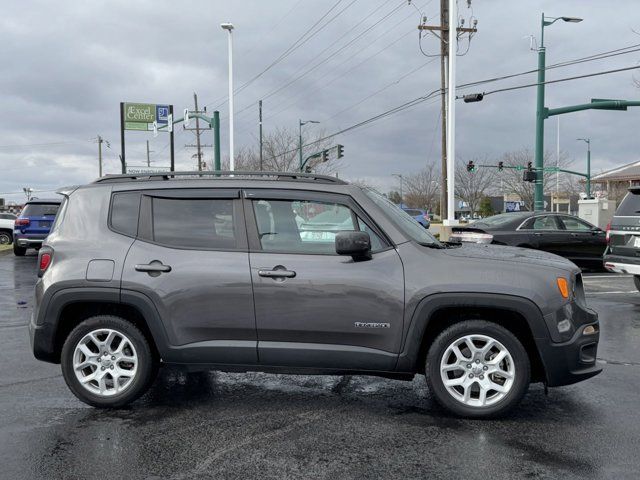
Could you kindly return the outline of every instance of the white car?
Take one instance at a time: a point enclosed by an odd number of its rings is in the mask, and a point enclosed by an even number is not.
[[[14,223],[16,218],[16,215],[9,213],[0,213],[0,245],[7,245],[13,243],[13,237]]]

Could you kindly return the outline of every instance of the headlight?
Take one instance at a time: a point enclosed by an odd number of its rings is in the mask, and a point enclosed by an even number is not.
[[[493,240],[493,235],[485,233],[475,232],[453,232],[449,238],[451,242],[477,243],[480,244],[490,244]]]

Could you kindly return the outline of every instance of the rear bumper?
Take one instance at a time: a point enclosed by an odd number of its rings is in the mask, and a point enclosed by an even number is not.
[[[636,275],[640,275],[640,258],[609,254],[604,256],[603,260],[605,269],[612,272]]]
[[[603,369],[596,362],[600,330],[597,313],[573,303],[575,330],[570,340],[558,343],[550,342],[546,339],[537,339],[536,341],[546,372],[548,386],[554,387],[576,383],[594,376],[600,373]],[[590,327],[595,328],[595,333],[585,334],[585,328]]]
[[[14,231],[14,242],[17,246],[22,247],[40,247],[47,236],[47,234],[23,234],[18,231]]]

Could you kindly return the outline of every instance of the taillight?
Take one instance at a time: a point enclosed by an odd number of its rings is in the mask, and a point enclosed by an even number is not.
[[[608,246],[610,243],[610,236],[611,226],[611,222],[609,222],[606,227],[606,242]]]
[[[49,247],[42,247],[39,252],[38,261],[38,267],[39,265],[38,273],[38,277],[42,277],[51,264],[53,256],[53,250]]]
[[[30,220],[27,218],[17,218],[15,221],[15,226],[27,226],[30,224]]]

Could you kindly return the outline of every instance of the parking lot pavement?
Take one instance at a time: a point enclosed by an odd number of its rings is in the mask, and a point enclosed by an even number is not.
[[[29,350],[26,323],[32,307],[31,293],[35,278],[35,257],[0,256],[0,477],[16,479],[99,478],[444,478],[493,479],[534,478],[639,478],[640,416],[637,409],[640,398],[640,296],[629,276],[586,275],[585,283],[589,304],[601,314],[602,336],[599,356],[606,370],[600,375],[581,384],[550,390],[548,397],[540,385],[533,385],[520,406],[508,418],[492,421],[466,421],[449,416],[430,400],[423,377],[409,383],[361,376],[328,377],[209,373],[191,374],[164,368],[152,390],[130,408],[104,412],[79,403],[66,388],[58,366],[35,361]]]

